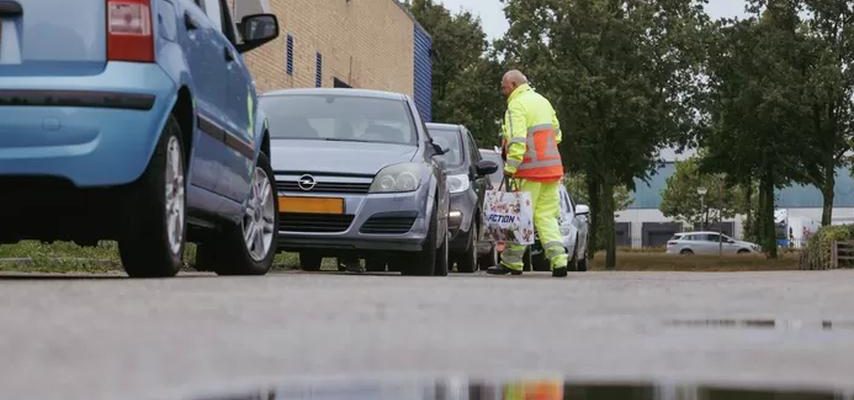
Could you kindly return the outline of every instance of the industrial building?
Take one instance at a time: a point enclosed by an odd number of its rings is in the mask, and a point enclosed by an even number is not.
[[[264,12],[276,14],[279,20],[281,35],[276,41],[245,55],[259,92],[290,88],[323,87],[348,87],[391,91],[407,94],[415,99],[423,119],[431,121],[432,73],[432,40],[405,7],[396,0],[229,0],[235,20],[239,21],[242,16]]]
[[[616,213],[617,246],[638,248],[647,247],[662,247],[674,233],[702,228],[686,226],[681,222],[665,217],[659,209],[667,180],[675,171],[675,163],[693,154],[678,154],[671,150],[662,150],[661,157],[664,162],[648,182],[635,181],[636,190],[633,194],[633,202],[628,208]],[[775,202],[779,223],[786,223],[790,220],[803,219],[820,222],[822,211],[822,196],[818,189],[812,186],[792,185],[776,191]],[[854,179],[847,168],[840,168],[837,172],[833,216],[833,224],[854,224]],[[737,216],[736,218],[724,221],[720,226],[713,224],[707,228],[715,231],[719,230],[738,239],[743,238],[744,216]],[[803,234],[798,227],[794,233],[796,240],[795,247],[801,244]],[[780,228],[783,236],[787,236],[787,226]]]

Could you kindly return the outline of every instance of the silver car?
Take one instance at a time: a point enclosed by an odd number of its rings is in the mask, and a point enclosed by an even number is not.
[[[403,94],[348,89],[298,89],[273,92],[262,96],[260,105],[268,116],[273,169],[276,177],[280,208],[279,251],[299,252],[301,268],[312,271],[320,270],[323,257],[364,258],[369,271],[397,270],[406,275],[448,275],[448,228],[449,196],[444,173],[435,158],[446,151],[433,142],[412,100]]]
[[[685,232],[675,234],[667,243],[667,248],[666,253],[673,255],[717,255],[722,250],[723,254],[751,254],[760,252],[760,246],[754,243],[736,240],[726,235],[721,235],[717,232],[701,232]]]

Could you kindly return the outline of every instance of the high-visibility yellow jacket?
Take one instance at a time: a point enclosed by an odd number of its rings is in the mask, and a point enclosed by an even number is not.
[[[548,182],[559,180],[563,175],[563,169],[560,154],[557,146],[562,140],[560,125],[555,111],[550,102],[527,84],[522,84],[508,97],[508,106],[504,119],[504,129],[503,136],[506,156],[505,171],[517,178]]]

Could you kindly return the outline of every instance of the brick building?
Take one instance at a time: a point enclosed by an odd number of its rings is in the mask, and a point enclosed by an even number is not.
[[[400,92],[413,96],[424,119],[430,121],[431,81],[432,70],[430,37],[410,14],[395,0],[230,0],[237,20],[244,15],[261,12],[272,12],[278,16],[282,34],[276,41],[247,54],[246,61],[252,71],[257,88],[261,92],[286,88],[315,87],[352,87]]]

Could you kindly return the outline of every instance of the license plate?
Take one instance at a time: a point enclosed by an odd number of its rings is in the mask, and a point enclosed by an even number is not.
[[[345,208],[344,199],[340,198],[295,197],[283,196],[278,199],[279,205],[279,211],[283,213],[325,214],[344,214]]]

